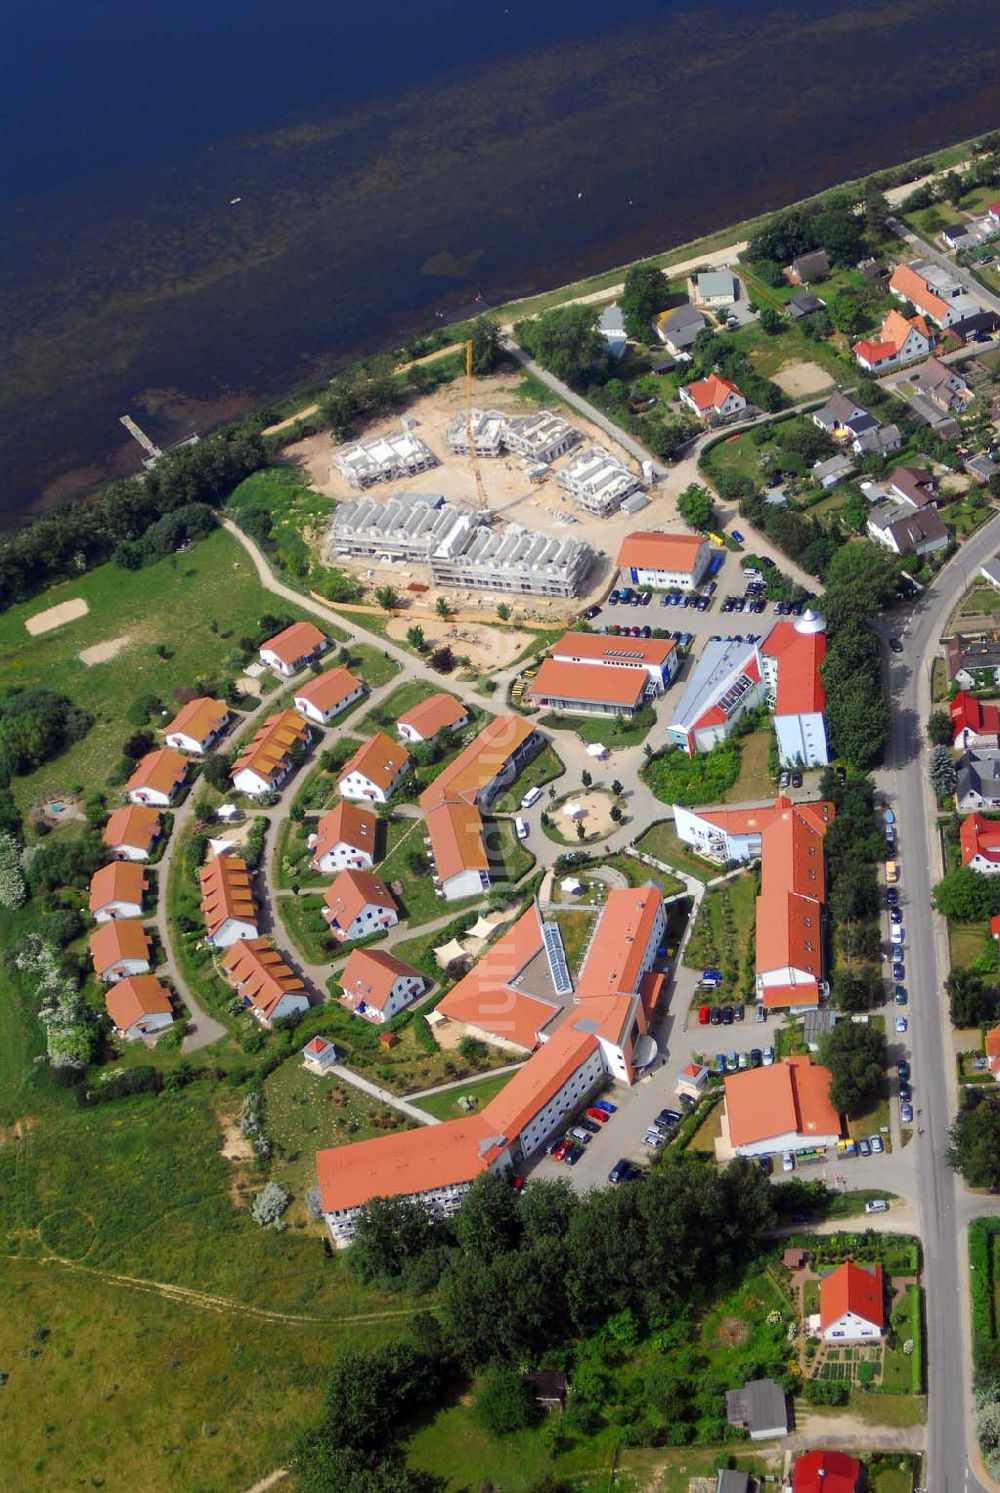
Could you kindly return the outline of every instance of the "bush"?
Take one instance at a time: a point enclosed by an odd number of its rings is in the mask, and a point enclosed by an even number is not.
[[[846,1403],[848,1396],[848,1385],[842,1381],[813,1379],[806,1382],[803,1388],[803,1398],[807,1404],[833,1406],[838,1406]]]
[[[258,1227],[279,1227],[282,1215],[289,1205],[290,1196],[280,1184],[270,1181],[255,1195],[251,1208],[251,1215]]]
[[[518,1367],[500,1366],[488,1370],[475,1401],[474,1417],[491,1435],[497,1438],[510,1435],[527,1427],[537,1418],[533,1396]]]

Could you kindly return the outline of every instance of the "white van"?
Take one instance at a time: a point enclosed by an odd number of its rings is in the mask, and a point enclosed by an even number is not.
[[[529,832],[529,827],[525,820],[519,817],[515,817],[514,822],[515,832],[518,839],[523,840],[527,839]]]
[[[523,809],[529,809],[538,801],[542,794],[541,787],[534,786],[527,791],[521,800],[520,807]]]
[[[865,1210],[866,1214],[882,1213],[888,1211],[888,1204],[887,1200],[881,1199],[873,1199],[865,1203]]]

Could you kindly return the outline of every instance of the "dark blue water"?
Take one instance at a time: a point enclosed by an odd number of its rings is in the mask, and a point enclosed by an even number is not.
[[[859,7],[851,0],[632,0],[626,7],[603,0],[327,0],[175,0],[167,6],[136,0],[70,5],[64,0],[8,0],[0,45],[0,470],[0,524],[136,465],[138,453],[122,435],[117,417],[128,410],[161,442],[235,414],[364,350],[391,344],[480,292],[495,302],[694,237],[843,179],[997,126],[1000,6],[989,0],[949,7],[944,39],[940,0],[898,0]]]

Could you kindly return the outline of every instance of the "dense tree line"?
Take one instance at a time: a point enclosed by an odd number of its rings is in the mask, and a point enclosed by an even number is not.
[[[763,265],[766,279],[768,266],[776,266],[779,272],[795,258],[812,250],[825,248],[833,264],[852,265],[864,255],[868,247],[865,235],[866,218],[855,211],[855,193],[845,192],[829,195],[819,202],[792,207],[770,218],[750,239],[745,255],[759,271]],[[877,213],[875,192],[870,198]]]
[[[599,311],[591,305],[567,305],[553,308],[537,317],[520,321],[515,325],[514,332],[517,341],[542,367],[564,382],[581,387],[593,382],[604,383],[608,369],[608,356],[606,343],[596,328]]]
[[[962,1106],[950,1130],[947,1158],[953,1169],[960,1172],[969,1186],[1000,1191],[1000,1101],[992,1094],[968,1085],[962,1092]]]
[[[31,598],[55,582],[79,574],[110,559],[118,546],[137,543],[165,516],[191,505],[220,506],[234,486],[266,463],[266,449],[259,433],[248,424],[222,431],[195,444],[167,454],[144,476],[113,481],[91,499],[67,503],[41,515],[19,533],[0,538],[0,607]]]
[[[842,786],[834,770],[827,768],[820,779],[820,797],[833,802],[837,815],[827,829],[824,845],[828,871],[828,902],[831,926],[835,931],[831,953],[833,996],[838,1009],[845,1012],[863,1011],[884,1001],[884,988],[881,969],[880,894],[876,865],[883,852],[883,837],[874,815],[874,785],[869,777],[852,776]],[[842,955],[845,962],[837,968]]]
[[[87,733],[93,723],[93,716],[66,696],[41,686],[11,689],[0,702],[0,782],[8,783],[11,777],[29,773],[56,756]]]

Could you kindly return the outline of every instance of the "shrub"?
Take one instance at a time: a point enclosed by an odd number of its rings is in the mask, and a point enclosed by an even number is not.
[[[290,1203],[290,1195],[280,1184],[270,1181],[255,1195],[251,1208],[251,1215],[258,1227],[282,1227],[281,1218]]]

